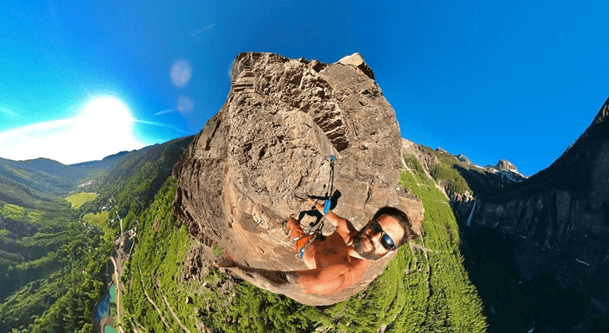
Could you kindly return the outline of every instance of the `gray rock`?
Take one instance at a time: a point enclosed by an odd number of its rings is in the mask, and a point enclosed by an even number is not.
[[[495,167],[497,170],[506,171],[517,171],[517,170],[516,166],[509,161],[508,160],[500,159],[495,166]]]
[[[471,161],[466,156],[462,154],[459,154],[456,156],[458,160],[464,163],[471,164]]]
[[[358,74],[360,73],[359,71],[374,80],[374,75],[372,70],[369,66],[363,59],[359,53],[354,53],[354,54],[344,57],[337,62],[346,65],[350,65],[354,67],[358,70]]]

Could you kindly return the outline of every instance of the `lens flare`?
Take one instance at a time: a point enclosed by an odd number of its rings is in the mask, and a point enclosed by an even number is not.
[[[171,68],[170,74],[171,80],[173,85],[178,88],[182,88],[186,86],[190,80],[192,75],[192,68],[188,61],[183,59],[175,61]]]
[[[182,115],[185,115],[193,111],[194,107],[194,103],[189,97],[185,96],[180,96],[178,100],[178,106],[177,108]]]

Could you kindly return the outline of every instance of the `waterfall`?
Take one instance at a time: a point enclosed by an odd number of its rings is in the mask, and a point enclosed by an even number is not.
[[[467,225],[468,227],[471,226],[471,222],[473,215],[476,205],[476,201],[475,200],[471,211],[467,221]]]

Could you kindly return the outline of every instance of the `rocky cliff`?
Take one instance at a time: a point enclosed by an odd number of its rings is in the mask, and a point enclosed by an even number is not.
[[[488,260],[490,252],[500,252],[498,262],[521,283],[533,283],[527,292],[535,292],[542,287],[558,297],[563,293],[571,298],[567,305],[536,298],[530,313],[540,313],[536,318],[539,327],[542,315],[555,320],[560,316],[570,326],[569,330],[585,331],[598,326],[598,320],[608,320],[609,289],[603,281],[609,272],[609,158],[609,100],[607,100],[584,133],[552,165],[529,178],[519,177],[515,167],[507,161],[501,161],[493,168],[480,169],[459,161],[449,153],[434,152],[425,147],[410,143],[408,152],[417,156],[424,168],[432,170],[434,165],[446,163],[466,181],[469,191],[465,193],[450,192],[446,187],[455,214],[461,225],[474,227],[465,231],[464,242],[488,243],[480,248],[482,253],[474,253],[475,259],[471,267],[481,266],[480,260]],[[490,237],[506,243],[506,248],[497,249]],[[494,313],[487,313],[492,321]]]
[[[327,190],[331,171],[330,155],[336,156],[334,172],[335,213],[350,220],[358,229],[365,225],[378,208],[388,205],[404,209],[414,223],[415,232],[419,232],[424,210],[419,200],[398,185],[401,137],[394,111],[383,95],[370,68],[357,53],[330,65],[316,61],[289,59],[276,54],[264,53],[241,53],[235,59],[232,71],[232,86],[225,104],[194,139],[180,165],[179,184],[174,203],[175,213],[188,228],[192,235],[207,247],[217,244],[241,263],[253,267],[286,271],[306,269],[305,265],[295,258],[293,247],[282,231],[281,224],[286,217],[312,208],[296,198],[303,195],[323,196]],[[342,301],[363,289],[380,274],[391,258],[387,258],[370,265],[361,282],[334,295],[324,296],[297,294],[286,295],[304,304],[325,305]],[[190,269],[193,274],[209,262],[203,259],[201,266]]]
[[[609,262],[609,249],[606,245],[609,233],[609,123],[603,119],[609,104],[605,103],[590,126],[575,143],[568,148],[562,156],[546,169],[520,183],[507,187],[500,191],[490,191],[477,198],[477,203],[472,222],[477,225],[495,228],[509,234],[519,235],[528,239],[542,250],[563,250],[572,249],[574,257],[591,264],[590,267]],[[469,207],[457,208],[460,213],[469,212]]]

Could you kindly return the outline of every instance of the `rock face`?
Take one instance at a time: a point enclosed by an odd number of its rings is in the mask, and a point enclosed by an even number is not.
[[[476,194],[477,205],[472,220],[474,224],[498,229],[503,232],[522,236],[544,249],[566,249],[575,245],[585,245],[589,248],[592,243],[604,244],[609,235],[609,147],[609,122],[604,119],[609,102],[606,102],[601,109],[590,126],[574,144],[548,168],[521,182],[512,182],[510,186],[478,181],[472,176],[476,173],[460,170],[462,175]],[[454,202],[457,216],[469,216],[472,203],[465,203]],[[507,161],[500,160],[495,169],[512,171],[516,168]],[[578,252],[589,261],[608,262],[604,256],[584,255],[580,248]]]
[[[373,78],[372,71],[357,53],[331,65],[302,59],[295,60],[268,53],[241,53],[235,59],[232,72],[232,87],[225,104],[194,139],[180,165],[179,184],[174,203],[175,213],[188,228],[190,233],[204,245],[218,244],[238,262],[252,267],[286,271],[307,269],[305,265],[295,258],[293,246],[283,232],[280,224],[287,217],[312,208],[294,196],[306,194],[322,196],[326,193],[331,170],[330,155],[336,156],[333,189],[340,192],[334,212],[352,222],[356,228],[361,228],[381,206],[392,206],[403,209],[411,219],[415,232],[419,232],[424,210],[419,200],[399,186],[401,136],[395,114]],[[313,305],[328,305],[347,299],[364,288],[380,274],[391,258],[386,258],[371,264],[360,282],[336,294],[323,296],[298,294],[286,295],[302,303]]]
[[[517,171],[517,167],[510,162],[511,161],[500,159],[495,166],[496,169],[502,171]]]
[[[499,187],[490,190],[478,185],[473,172],[461,172],[476,194],[475,207],[473,202],[453,201],[452,206],[461,224],[471,216],[471,226],[492,230],[511,240],[511,248],[504,249],[514,266],[514,274],[521,281],[531,281],[545,274],[554,277],[561,287],[575,289],[581,286],[587,291],[581,295],[588,299],[593,297],[587,308],[583,304],[578,308],[587,315],[578,318],[586,328],[593,318],[606,318],[605,308],[609,303],[609,288],[606,283],[589,282],[600,280],[605,281],[609,269],[609,165],[609,107],[609,99],[601,108],[592,123],[576,142],[572,145],[548,168],[521,182],[514,182],[511,186]]]
[[[600,109],[587,129],[551,166],[528,178],[519,174],[511,163],[501,163],[481,169],[469,164],[458,156],[451,166],[466,181],[474,196],[445,189],[455,215],[460,225],[463,244],[472,255],[464,261],[473,270],[471,277],[484,272],[471,280],[480,287],[483,302],[488,297],[487,309],[493,306],[504,309],[500,315],[495,317],[495,312],[487,312],[490,322],[497,320],[527,321],[519,311],[526,308],[521,301],[529,299],[527,314],[539,329],[544,330],[542,322],[563,317],[574,324],[567,330],[577,332],[605,331],[606,323],[609,304],[609,286],[606,282],[609,270],[609,155],[609,99]],[[436,158],[437,153],[453,156],[439,148],[435,155],[431,149],[404,139],[403,150],[407,154],[415,156],[426,173],[447,159]],[[489,276],[484,273],[492,270],[497,276],[515,280],[509,294],[489,286],[510,287],[510,282],[488,283]],[[520,304],[517,310],[511,309],[506,304]],[[520,290],[526,297],[518,296]],[[492,292],[484,294],[486,288]]]
[[[471,161],[466,156],[462,154],[459,154],[456,156],[459,161],[469,164],[471,164]]]
[[[605,253],[609,253],[605,242],[609,237],[609,160],[609,122],[604,119],[604,113],[609,107],[606,101],[590,126],[572,146],[548,168],[522,182],[498,191],[487,193],[481,197],[477,205],[473,221],[476,224],[499,229],[511,234],[518,234],[528,238],[544,249],[564,249],[576,245],[585,245],[586,249],[595,243],[605,248]],[[580,248],[581,257],[589,261],[607,262],[603,256],[582,253]]]

